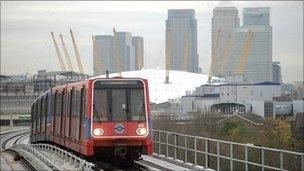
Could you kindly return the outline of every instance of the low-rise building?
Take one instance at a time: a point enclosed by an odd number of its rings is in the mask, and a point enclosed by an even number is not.
[[[20,114],[30,114],[30,111],[32,103],[39,94],[53,87],[54,86],[83,80],[89,77],[88,75],[74,72],[70,71],[67,72],[63,71],[58,71],[46,72],[46,70],[41,70],[36,74],[31,77],[25,75],[9,76],[1,76],[0,89],[0,115],[13,114],[11,115]]]
[[[206,94],[202,95],[187,95],[182,97],[182,108],[183,113],[193,112],[200,111],[204,113],[209,112],[212,105],[219,102],[219,94]]]
[[[182,101],[183,113],[187,113],[192,112],[199,111],[204,113],[212,111],[213,112],[225,114],[239,114],[252,112],[263,117],[275,117],[275,111],[274,98],[281,96],[281,86],[279,83],[265,82],[259,83],[233,83],[214,85],[203,85],[197,88],[191,95],[187,95],[182,97]]]
[[[293,108],[293,114],[294,118],[297,114],[301,113],[304,113],[304,100],[295,100],[292,102]]]
[[[228,103],[235,102],[244,103],[247,101],[272,101],[274,97],[278,97],[281,96],[281,85],[277,83],[267,82],[260,82],[262,83],[248,84],[226,84],[220,85],[220,102],[223,103]]]

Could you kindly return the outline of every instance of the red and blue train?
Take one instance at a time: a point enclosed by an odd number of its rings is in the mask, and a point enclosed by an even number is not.
[[[151,120],[149,94],[148,84],[147,80],[138,78],[123,78],[119,77],[113,78],[103,78],[95,77],[79,82],[71,83],[54,87],[40,95],[32,104],[31,113],[31,135],[30,137],[31,143],[49,143],[58,145],[73,151],[82,156],[98,158],[100,156],[122,156],[125,158],[133,160],[139,159],[142,154],[151,155],[153,151]]]

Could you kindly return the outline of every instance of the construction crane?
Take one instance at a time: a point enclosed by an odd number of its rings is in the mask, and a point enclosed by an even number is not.
[[[211,63],[208,79],[208,83],[210,83],[212,78],[212,73],[213,75],[212,71],[216,61],[215,60],[217,59],[215,59],[217,56],[217,52],[219,41],[220,34],[221,30],[221,28],[219,28],[217,32],[215,45],[212,47]]]
[[[115,58],[116,72],[121,75],[122,70],[121,57],[120,50],[119,46],[120,47],[117,34],[115,28],[113,28],[114,38],[114,52]]]
[[[251,47],[253,37],[254,33],[249,29],[245,42],[243,49],[241,53],[240,58],[238,64],[239,65],[235,68],[234,73],[234,75],[240,75],[244,73],[245,65],[246,67],[248,57]]]
[[[141,70],[143,67],[143,55],[140,55],[144,53],[142,52],[143,48],[139,48],[138,46],[137,51],[137,64],[138,68],[136,69]],[[141,44],[140,39],[137,39],[137,45],[139,46]]]
[[[51,32],[51,35],[53,39],[54,45],[56,52],[60,65],[62,71],[66,71],[66,70],[62,57],[57,43],[53,32]]]
[[[67,50],[66,45],[63,38],[62,34],[60,34],[60,37],[64,53],[66,58],[69,71],[73,71],[73,69],[69,54]]]
[[[184,71],[188,71],[189,59],[189,36],[187,31],[185,31],[184,38],[184,47],[183,52],[184,50],[183,61],[182,68]]]
[[[95,63],[94,67],[94,71],[96,71],[96,73],[101,74],[102,74],[102,68],[101,59],[99,59],[100,55],[97,49],[96,42],[96,40],[94,36],[92,36],[93,46],[93,55],[94,55],[93,59],[97,60],[93,62]]]
[[[224,70],[224,69],[227,65],[228,61],[228,57],[232,46],[232,33],[230,32],[228,36],[228,37],[224,50],[221,64],[220,73],[223,74]]]
[[[84,74],[84,70],[83,67],[79,53],[78,49],[73,33],[73,32],[70,28],[70,33],[72,40],[75,54],[77,62],[78,68],[80,73]]]
[[[166,72],[165,83],[169,83],[169,77],[171,66],[171,57],[172,53],[171,55],[172,45],[172,35],[171,30],[169,27],[166,32],[167,32],[166,37],[166,67],[165,65],[166,69]]]

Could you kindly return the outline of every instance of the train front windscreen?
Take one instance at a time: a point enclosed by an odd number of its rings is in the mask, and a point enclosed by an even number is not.
[[[108,121],[113,122],[138,121],[146,121],[145,104],[145,99],[143,82],[136,80],[111,81],[106,80],[107,81],[96,81],[94,84],[93,110],[93,122],[106,122]]]

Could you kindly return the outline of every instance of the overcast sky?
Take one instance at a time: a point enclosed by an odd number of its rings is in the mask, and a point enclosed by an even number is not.
[[[109,2],[49,2],[45,1],[39,2],[5,2],[1,1],[1,74],[36,73],[38,69],[56,70],[60,69],[59,65],[51,38],[50,33],[52,30],[56,35],[62,33],[66,41],[73,63],[74,68],[76,68],[76,61],[69,33],[70,28],[74,30],[82,59],[85,67],[85,71],[91,74],[93,69],[92,58],[92,46],[91,35],[102,34],[112,34],[112,28],[115,27],[117,31],[130,31],[134,36],[138,35],[144,37],[144,48],[145,61],[144,65],[148,68],[155,67],[163,68],[165,59],[165,23],[168,9],[179,9],[188,8],[195,9],[195,13],[198,25],[198,42],[199,64],[202,69],[203,73],[208,73],[210,64],[211,46],[211,20],[213,8],[217,6],[235,6],[239,12],[240,21],[242,21],[242,9],[245,7],[260,7],[264,6],[271,7],[271,25],[273,29],[273,61],[281,61],[283,81],[288,82],[299,80],[303,80],[303,2],[279,1],[275,2],[251,1],[222,2],[218,1],[213,2],[209,1],[200,2],[193,1],[189,2],[175,1],[165,2],[160,1],[132,2],[119,2],[115,1]]]

